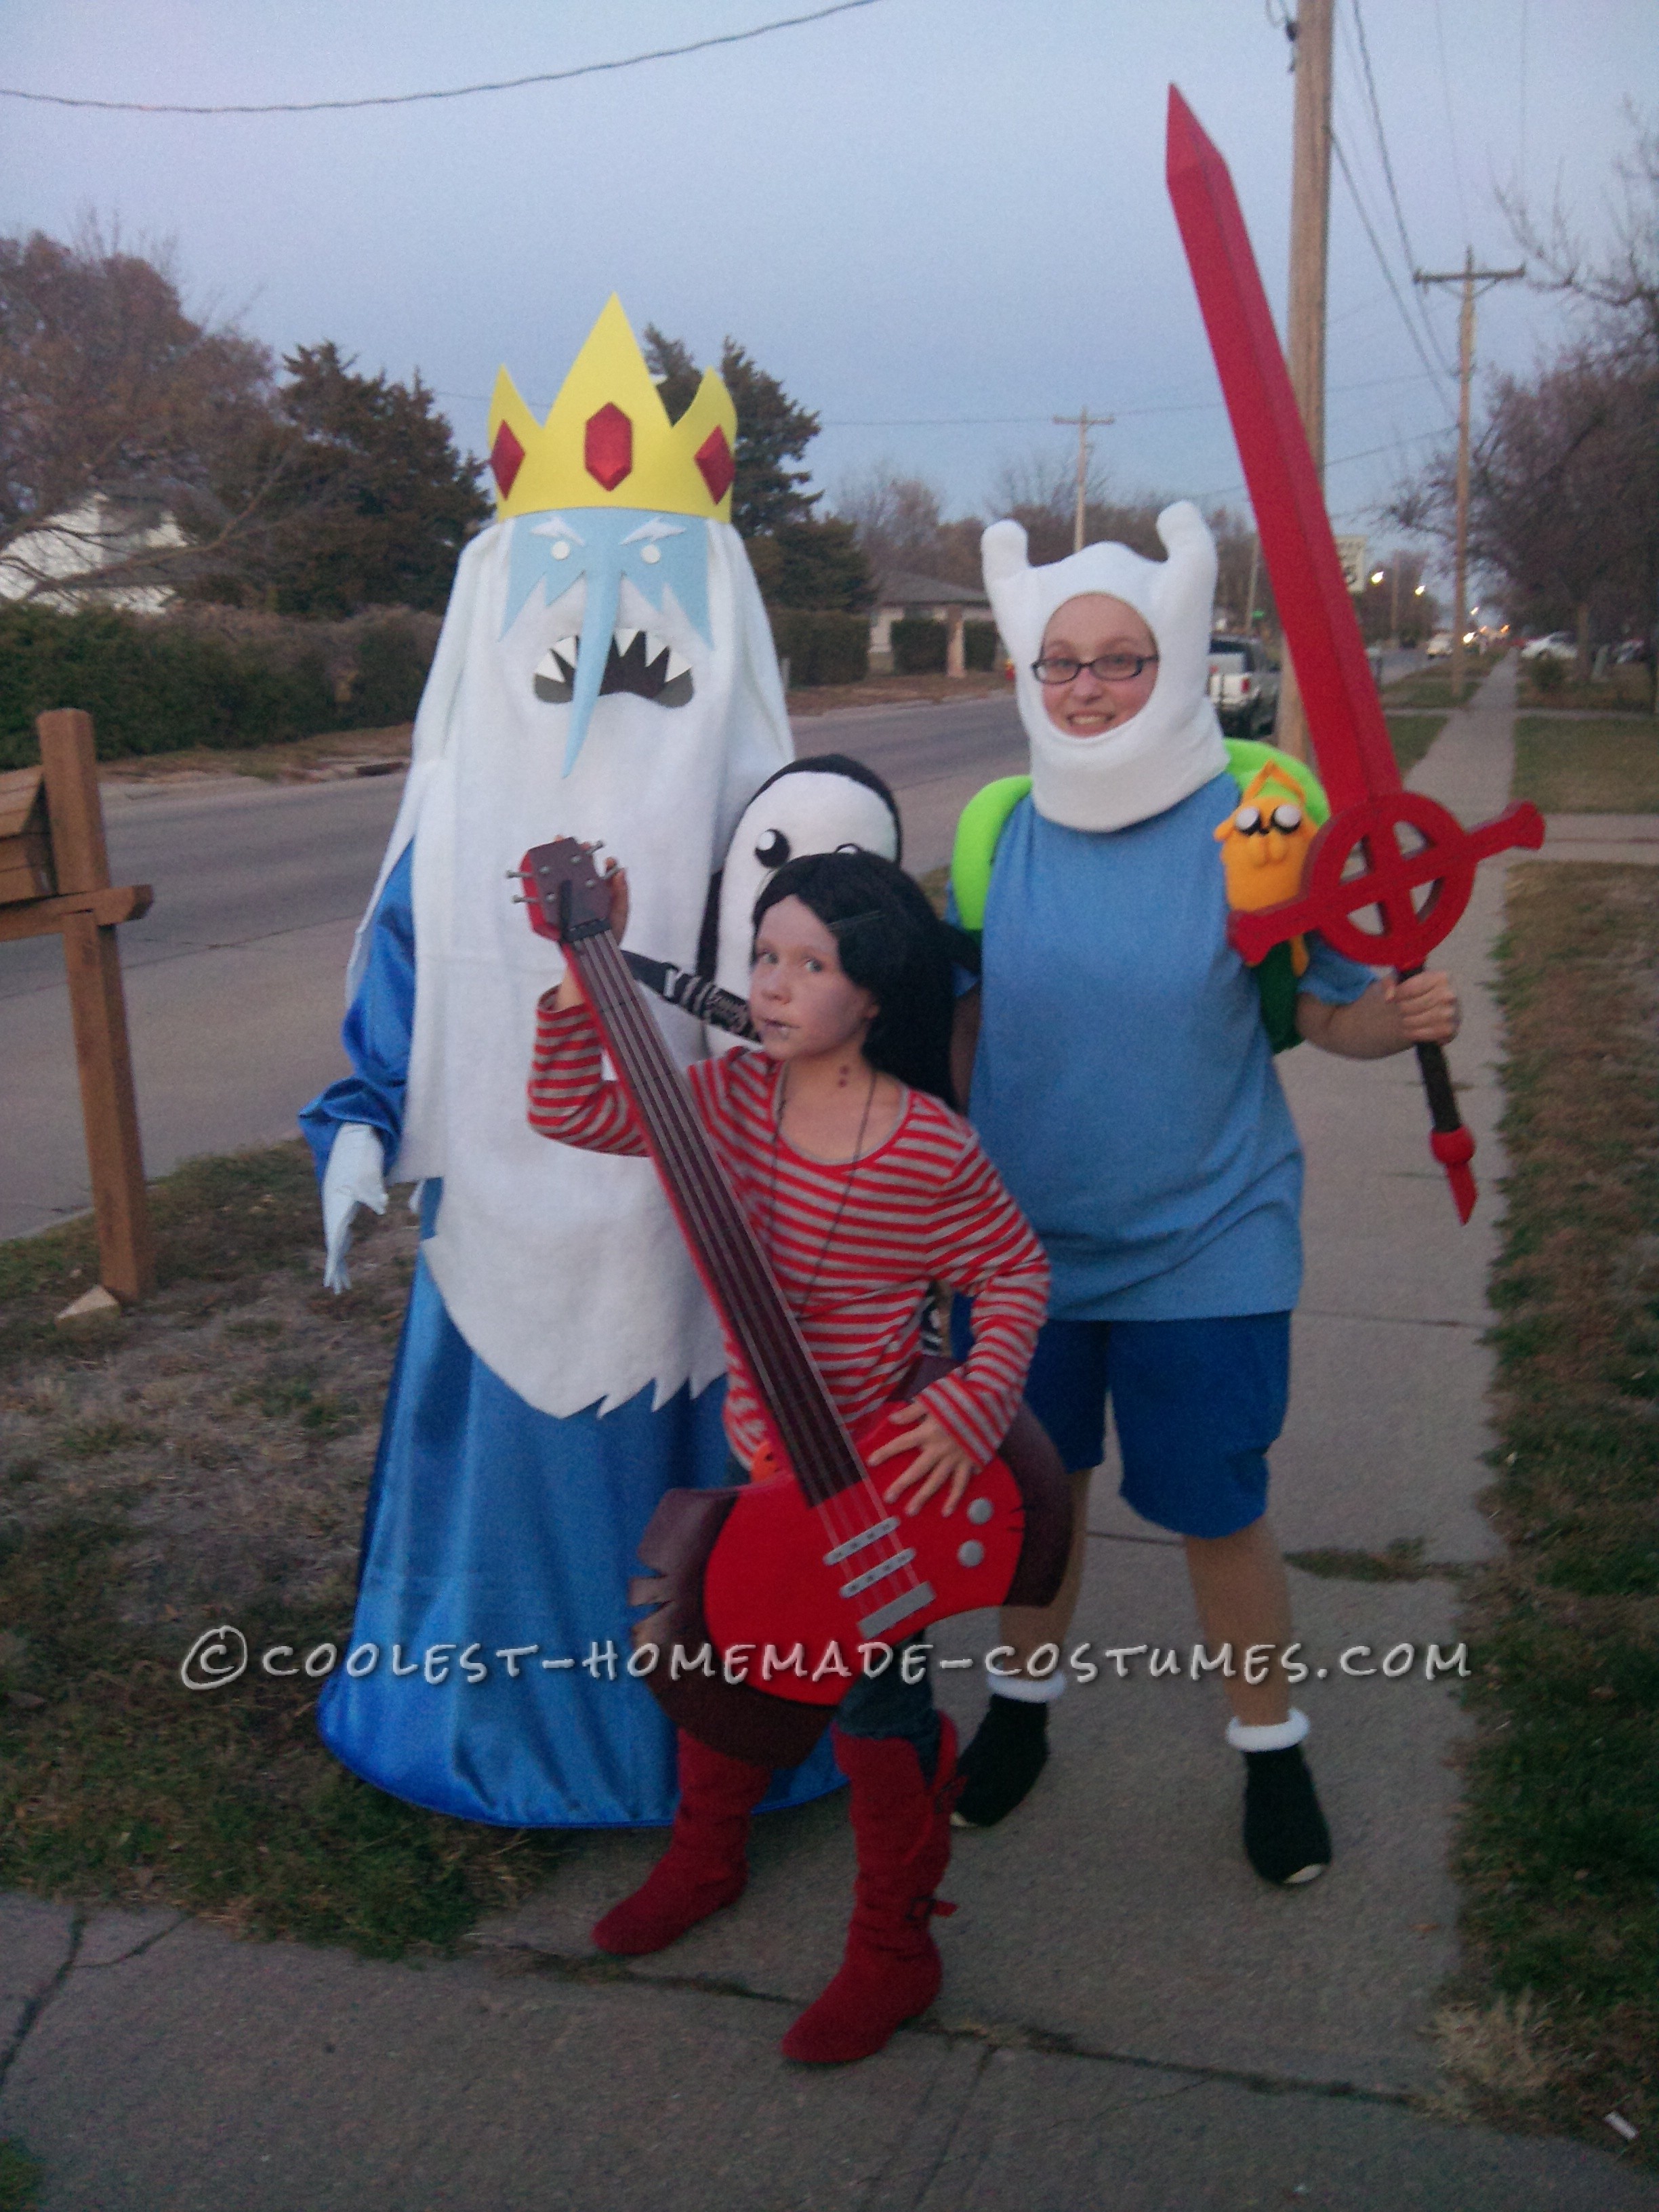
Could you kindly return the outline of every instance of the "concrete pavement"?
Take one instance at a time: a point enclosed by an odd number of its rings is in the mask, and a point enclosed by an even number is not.
[[[13,1899],[0,1923],[14,2039],[0,2123],[46,2162],[45,2212],[297,2212],[656,2207],[668,2195],[697,2212],[1072,2212],[1093,2204],[1151,2212],[1304,2204],[1353,2212],[1507,2212],[1533,2205],[1600,2212],[1659,2206],[1659,2186],[1607,2149],[1454,2124],[1423,2108],[1441,2087],[1431,2032],[1438,1989],[1456,1963],[1456,1896],[1445,1865],[1464,1724],[1449,1679],[1426,1680],[1429,1646],[1455,1650],[1455,1586],[1442,1577],[1385,1583],[1293,1574],[1314,1763],[1338,1844],[1332,1872],[1304,1891],[1265,1890],[1237,1851],[1239,1762],[1223,1745],[1217,1686],[1190,1680],[1191,1610],[1179,1548],[1130,1516],[1101,1480],[1077,1630],[1098,1676],[1073,1683],[1054,1717],[1054,1758],[1031,1802],[996,1832],[962,1836],[945,1888],[961,1910],[938,1926],[947,1980],[935,2011],[865,2066],[823,2075],[785,2067],[775,2040],[836,1962],[853,1868],[843,1807],[834,1800],[759,1825],[749,1895],[667,1953],[621,1968],[592,1954],[586,1929],[655,1856],[656,1835],[574,1835],[552,1881],[514,1911],[486,1921],[463,1959],[386,1966],[296,1945],[256,1946],[167,1914],[94,1914]],[[1425,1115],[1409,1060],[1362,1066],[1299,1051],[1283,1064],[1310,1148],[1308,1293],[1298,1324],[1296,1409],[1276,1460],[1274,1520],[1291,1552],[1420,1539],[1431,1564],[1486,1557],[1484,1285],[1496,1208],[1497,1028],[1485,985],[1499,888],[1486,881],[1449,952],[1468,1007],[1453,1064],[1480,1146],[1482,1208],[1462,1230],[1425,1144]],[[1423,762],[1414,779],[1468,819],[1493,811],[1508,789],[1509,693],[1502,668]],[[938,1658],[975,1662],[994,1638],[980,1615],[940,1632]],[[940,1674],[941,1701],[966,1723],[984,1695],[975,1663]],[[1140,1644],[1182,1656],[1179,1672],[1154,1678]]]

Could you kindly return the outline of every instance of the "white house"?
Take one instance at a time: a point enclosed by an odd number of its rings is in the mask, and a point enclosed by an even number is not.
[[[144,556],[179,550],[188,543],[170,514],[157,502],[97,493],[18,537],[0,555],[0,599],[28,599],[66,612],[96,605],[139,614],[158,614],[172,605],[176,594],[167,583],[143,580]],[[76,582],[76,579],[108,576],[112,570],[131,572],[127,580]]]

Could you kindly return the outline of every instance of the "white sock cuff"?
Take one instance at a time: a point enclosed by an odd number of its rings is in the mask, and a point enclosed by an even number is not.
[[[1279,1723],[1251,1726],[1241,1723],[1236,1717],[1231,1720],[1225,1731],[1228,1744],[1242,1753],[1273,1751],[1286,1748],[1304,1741],[1310,1729],[1306,1714],[1293,1707],[1286,1721]]]
[[[993,1695],[1021,1703],[1046,1704],[1058,1700],[1066,1687],[1066,1676],[1057,1667],[1054,1673],[1042,1679],[1036,1679],[1024,1675],[993,1676]]]

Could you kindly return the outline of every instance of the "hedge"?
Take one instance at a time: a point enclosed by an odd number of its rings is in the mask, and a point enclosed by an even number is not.
[[[892,623],[890,635],[894,672],[908,675],[945,672],[947,665],[948,629],[945,623],[926,617],[904,617]]]
[[[854,613],[775,609],[769,613],[774,640],[780,659],[787,659],[792,688],[861,682],[868,675],[869,627],[867,617]]]
[[[963,623],[964,665],[969,671],[991,672],[998,667],[998,630],[994,622],[969,620]]]
[[[436,622],[393,612],[335,626],[266,623],[250,635],[223,635],[187,617],[143,620],[106,609],[66,614],[35,605],[0,605],[0,769],[32,764],[38,757],[34,720],[40,712],[64,706],[82,708],[93,716],[100,758],[207,748],[255,746],[347,727],[374,727],[411,719],[431,656]]]

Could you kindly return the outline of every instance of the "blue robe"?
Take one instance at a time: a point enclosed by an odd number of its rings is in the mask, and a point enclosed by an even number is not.
[[[730,1479],[718,1382],[694,1398],[684,1386],[653,1413],[650,1388],[607,1414],[592,1407],[563,1419],[536,1410],[509,1389],[464,1341],[421,1257],[392,1374],[366,1516],[351,1650],[323,1692],[318,1723],[324,1742],[346,1766],[387,1792],[441,1814],[513,1827],[648,1826],[672,1820],[676,1794],[673,1730],[645,1684],[626,1675],[630,1614],[625,1596],[644,1526],[667,1487],[717,1486]],[[299,1117],[321,1176],[339,1127],[363,1122],[380,1132],[388,1160],[399,1146],[416,994],[410,848],[393,868],[375,910],[368,966],[342,1032],[355,1071],[311,1101]],[[777,1778],[762,1809],[807,1802],[838,1784],[827,1738],[807,1762]],[[432,1234],[442,1185],[429,1182],[422,1191],[422,1239]]]

